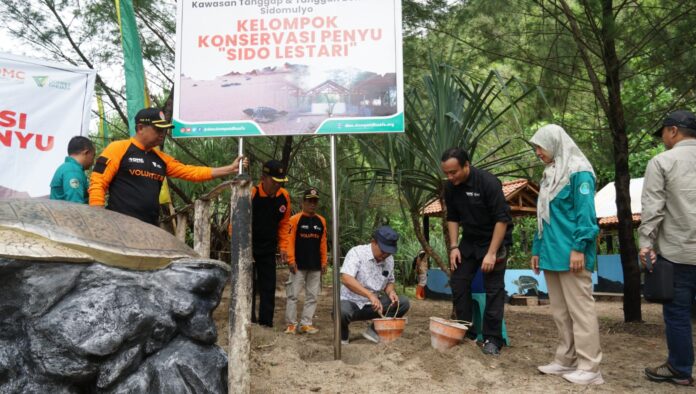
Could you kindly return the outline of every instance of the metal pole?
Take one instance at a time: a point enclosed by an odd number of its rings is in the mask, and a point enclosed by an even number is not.
[[[241,136],[239,139],[238,146],[238,156],[243,156],[244,154],[244,140]],[[243,173],[243,162],[240,162],[239,166],[238,175],[242,175]]]
[[[337,194],[336,157],[336,139],[335,135],[330,135],[331,174],[332,217],[332,250],[333,272],[333,295],[334,339],[334,359],[337,360],[341,359],[341,341],[340,324],[341,320],[340,297],[340,275],[339,246],[338,203]]]

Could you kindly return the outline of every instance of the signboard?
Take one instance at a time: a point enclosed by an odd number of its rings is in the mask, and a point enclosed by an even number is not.
[[[401,12],[401,0],[180,0],[178,4],[175,95],[174,100],[174,137],[328,134],[404,132]]]
[[[1,53],[0,54],[0,198],[49,196],[50,192],[50,182],[57,167],[64,162],[70,138],[77,135],[87,135],[96,71]]]

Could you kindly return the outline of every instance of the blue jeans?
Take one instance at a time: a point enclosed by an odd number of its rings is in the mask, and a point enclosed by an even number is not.
[[[663,313],[665,325],[665,331],[669,353],[668,362],[672,368],[685,376],[691,377],[694,360],[691,319],[691,307],[696,295],[696,265],[691,265],[674,263],[674,299],[669,303],[663,304]]]

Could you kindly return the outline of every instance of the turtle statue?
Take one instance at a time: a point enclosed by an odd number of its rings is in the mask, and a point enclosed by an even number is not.
[[[518,294],[522,295],[526,294],[527,290],[533,290],[538,296],[538,281],[533,277],[525,275],[522,275],[511,283],[515,284],[518,288]]]
[[[287,111],[279,111],[273,108],[267,107],[258,107],[254,108],[248,108],[243,110],[244,113],[253,119],[256,123],[269,123],[275,121],[279,117],[287,115]]]
[[[141,270],[162,269],[176,259],[199,257],[193,250],[170,234],[157,227],[128,216],[112,211],[69,202],[37,199],[16,199],[14,200],[0,200],[0,237],[3,241],[0,245],[0,256],[20,260],[78,262],[86,263],[97,262],[117,267]]]
[[[190,248],[162,229],[116,212],[68,202],[37,199],[0,200],[0,328],[0,393],[40,392],[51,393],[97,392],[166,394],[185,391],[191,393],[227,393],[227,355],[216,343],[218,334],[212,312],[220,302],[230,269],[225,263],[200,257]]]

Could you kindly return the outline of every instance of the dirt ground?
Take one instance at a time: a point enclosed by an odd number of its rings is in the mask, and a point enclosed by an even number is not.
[[[661,305],[643,304],[643,324],[623,324],[622,302],[597,302],[603,357],[601,369],[606,383],[601,386],[586,387],[574,385],[556,376],[544,376],[537,372],[536,366],[551,361],[556,343],[556,330],[548,306],[506,306],[505,317],[511,345],[504,348],[498,357],[484,355],[473,342],[467,341],[445,352],[436,351],[430,346],[429,316],[448,317],[451,310],[450,301],[412,300],[406,330],[401,338],[389,344],[374,344],[362,338],[361,334],[366,324],[360,321],[351,325],[350,344],[342,346],[342,359],[335,362],[333,354],[332,300],[330,287],[323,287],[314,323],[320,330],[316,335],[284,335],[285,291],[279,287],[276,294],[275,326],[271,329],[252,325],[252,393],[401,393],[418,392],[441,393],[507,392],[560,393],[572,392],[663,393],[693,392],[694,388],[677,387],[667,383],[651,383],[644,378],[643,368],[663,362],[666,355]],[[218,344],[227,350],[227,298],[223,299],[215,314],[219,332]],[[284,282],[280,270],[278,284]]]

